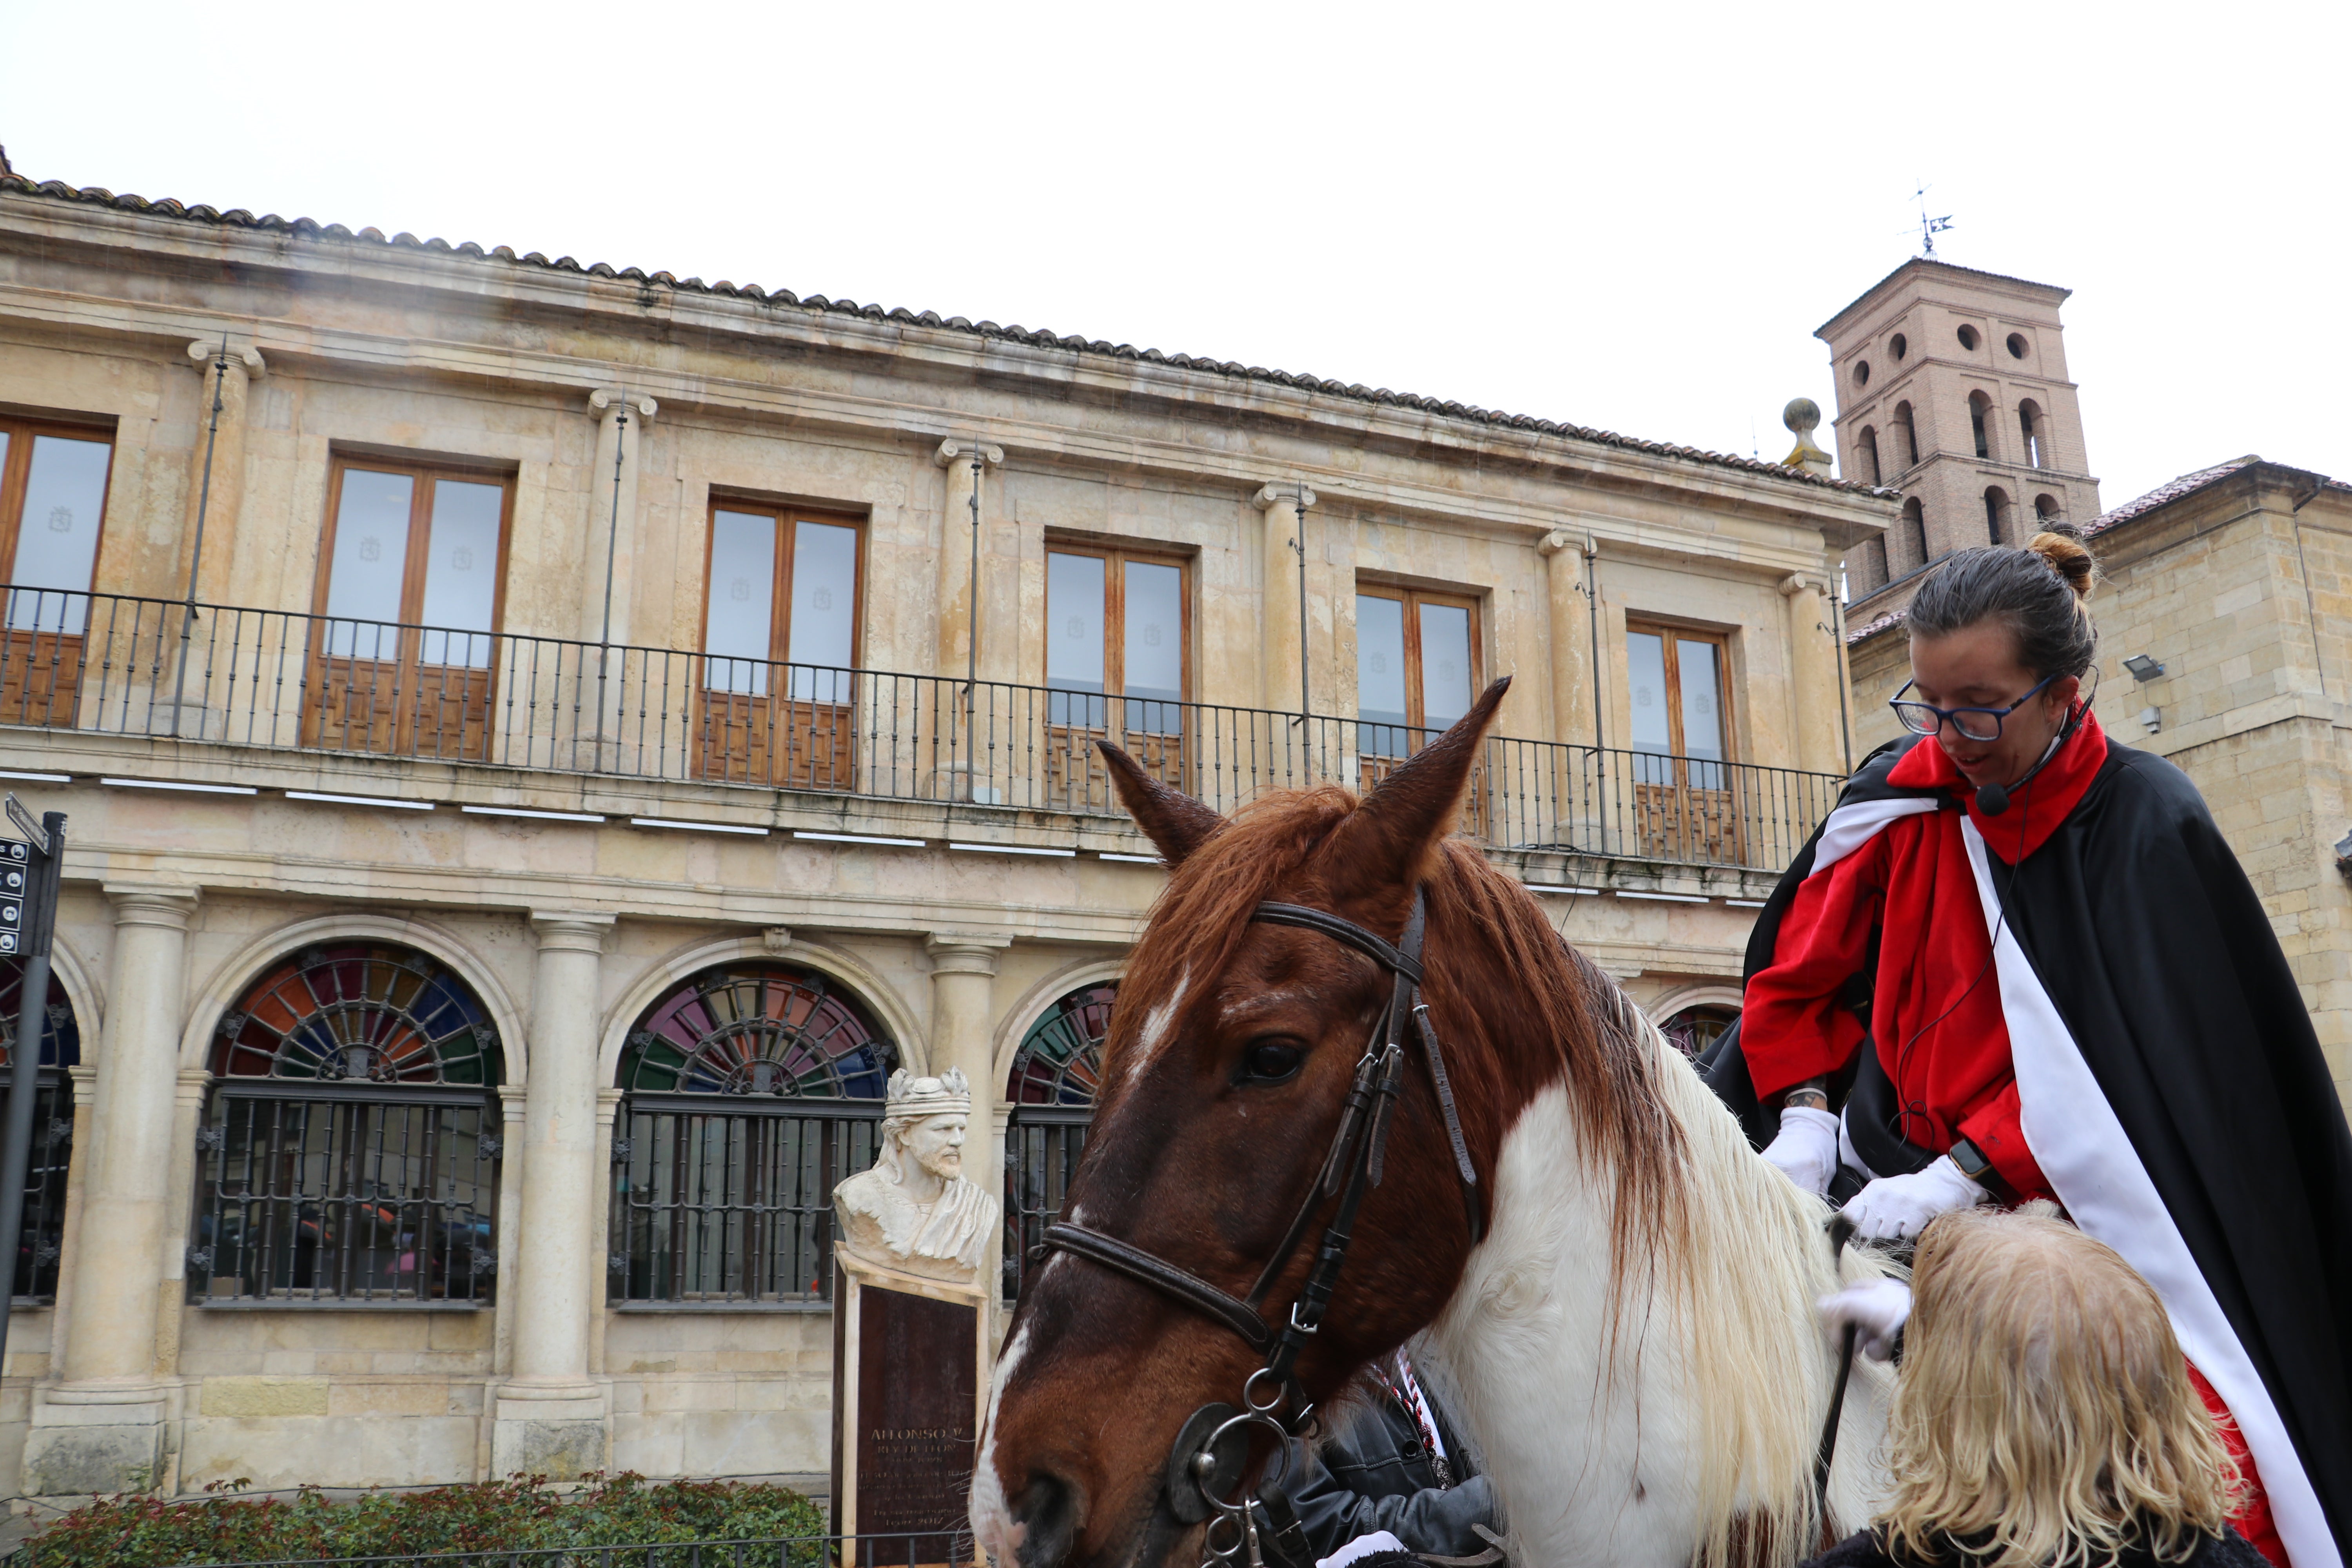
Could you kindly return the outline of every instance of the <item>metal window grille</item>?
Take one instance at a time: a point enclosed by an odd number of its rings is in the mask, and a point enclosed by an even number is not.
[[[852,1000],[831,990],[823,975],[763,962],[717,966],[690,977],[648,1011],[625,1049],[619,1081],[625,1095],[614,1142],[609,1298],[622,1307],[783,1306],[823,1302],[832,1295],[833,1187],[874,1163],[886,1084],[897,1050]]]
[[[331,1096],[289,1096],[273,1084],[233,1082],[216,1088],[200,1143],[199,1208],[188,1273],[191,1300],[207,1303],[326,1300],[349,1303],[488,1305],[494,1282],[498,1108],[476,1091],[348,1090]]]
[[[1011,1108],[1006,1136],[1003,1288],[1006,1300],[1016,1299],[1026,1267],[1026,1255],[1059,1215],[1087,1137],[1099,1086],[1102,1047],[1108,1033],[1115,983],[1078,989],[1060,998],[1030,1030],[1015,1055],[1006,1090]]]
[[[12,1298],[26,1304],[46,1304],[54,1301],[61,1258],[66,1188],[71,1155],[74,1109],[71,1085],[63,1069],[79,1063],[79,1026],[61,982],[52,973],[46,1000],[43,1034],[35,1088],[36,1099],[18,1251],[13,1268]],[[13,1069],[23,961],[12,958],[0,963],[0,1122],[13,1089]]]
[[[298,1302],[465,1307],[488,1305],[495,1289],[498,1169],[502,1148],[497,1037],[478,998],[425,954],[387,943],[309,948],[262,977],[221,1021],[211,1061],[216,1080],[198,1137],[198,1194],[187,1268],[189,1300],[210,1306]]]
[[[613,1300],[624,1303],[778,1305],[830,1300],[834,1186],[874,1163],[881,1117],[878,1101],[803,1105],[789,1114],[764,1108],[754,1112],[718,1097],[683,1097],[656,1103],[648,1096],[631,1100],[614,1159]]]

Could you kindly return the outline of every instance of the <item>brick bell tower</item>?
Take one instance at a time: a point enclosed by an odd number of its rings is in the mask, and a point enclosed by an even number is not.
[[[1830,344],[1838,407],[1834,428],[1841,476],[1897,488],[1906,495],[1902,515],[1883,539],[1866,542],[1845,560],[1854,614],[1882,613],[1906,601],[1922,568],[1952,551],[1990,542],[2021,544],[2048,519],[2086,523],[2100,514],[2097,481],[2089,472],[2075,386],[2067,374],[2059,308],[2071,290],[1916,258],[1904,264],[1827,321],[1814,335]]]

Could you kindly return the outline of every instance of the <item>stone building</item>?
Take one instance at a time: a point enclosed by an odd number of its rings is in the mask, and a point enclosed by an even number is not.
[[[71,815],[28,1227],[0,1398],[0,1485],[31,1491],[401,1483],[597,1468],[706,1476],[819,1471],[827,1455],[829,1188],[867,1162],[887,1069],[961,1068],[985,1097],[1008,1219],[996,1266],[1009,1289],[1083,1140],[1093,1068],[1121,963],[1163,875],[1109,797],[1096,737],[1223,807],[1282,784],[1374,781],[1503,672],[1517,677],[1463,821],[1576,942],[1683,1033],[1706,1036],[1736,1001],[1740,945],[1773,874],[1825,808],[1850,752],[1831,574],[1895,515],[1891,493],[1750,461],[1339,383],[983,322],[0,177],[0,553],[13,572],[0,662],[0,770],[29,805]]]
[[[2021,542],[2043,518],[2084,521],[2099,513],[2097,481],[2090,477],[2075,388],[2068,374],[2058,308],[2069,290],[1915,258],[1894,271],[1826,322],[1815,334],[1830,345],[1838,406],[1836,424],[1839,472],[1869,483],[1897,487],[1905,496],[1895,523],[1883,537],[1864,542],[1846,562],[1852,618],[1859,625],[1902,605],[1926,565],[1953,550],[1991,542]]]

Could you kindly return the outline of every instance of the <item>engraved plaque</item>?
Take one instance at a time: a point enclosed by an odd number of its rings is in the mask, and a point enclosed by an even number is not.
[[[855,1380],[855,1399],[835,1401],[835,1530],[867,1537],[939,1531],[937,1538],[870,1542],[858,1556],[878,1565],[970,1562],[971,1547],[958,1540],[968,1532],[968,1492],[975,1457],[978,1395],[975,1343],[981,1327],[977,1304],[940,1300],[888,1288],[869,1277],[856,1282],[836,1275],[836,1303],[856,1302],[848,1312],[836,1308],[836,1388]]]

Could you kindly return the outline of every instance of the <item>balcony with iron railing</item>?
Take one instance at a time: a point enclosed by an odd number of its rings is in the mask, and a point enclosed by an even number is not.
[[[1090,819],[1093,835],[1128,833],[1095,741],[1114,741],[1157,777],[1226,811],[1267,790],[1329,782],[1368,787],[1432,739],[1435,731],[1349,718],[1116,696],[964,679],[719,658],[698,653],[117,595],[15,589],[0,641],[0,729],[44,731],[56,741],[140,742],[184,765],[195,747],[219,754],[288,753],[343,764],[436,763],[468,775],[551,778],[615,786],[640,801],[696,790],[865,806],[902,823],[937,813],[956,830],[1032,830]],[[1769,874],[1784,866],[1835,801],[1836,775],[1497,735],[1486,742],[1465,809],[1463,829],[1496,851]]]

